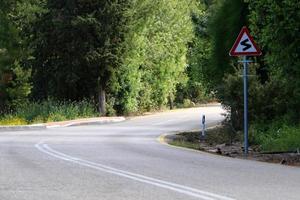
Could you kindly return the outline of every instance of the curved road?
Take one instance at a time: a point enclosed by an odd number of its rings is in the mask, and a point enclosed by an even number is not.
[[[300,200],[300,168],[230,158],[176,148],[160,144],[156,139],[160,134],[175,131],[199,128],[202,114],[206,114],[206,119],[210,127],[224,118],[220,115],[223,111],[219,106],[210,106],[201,108],[180,110],[134,118],[121,123],[49,129],[41,131],[0,132],[0,200],[151,200],[199,199],[208,200],[231,200],[235,199],[248,200],[260,199],[281,200]]]

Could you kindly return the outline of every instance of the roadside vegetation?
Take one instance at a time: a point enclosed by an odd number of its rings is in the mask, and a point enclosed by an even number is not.
[[[229,57],[228,53],[242,26],[248,26],[255,40],[262,50],[263,56],[252,58],[249,81],[249,114],[252,145],[258,145],[265,151],[285,150],[299,148],[300,98],[300,71],[299,52],[300,2],[295,0],[272,1],[266,0],[192,0],[188,1],[176,0],[93,0],[89,1],[33,0],[0,0],[0,124],[27,124],[95,116],[132,115],[154,110],[179,107],[189,107],[214,100],[219,101],[228,111],[227,119],[234,133],[241,132],[243,125],[243,104],[241,68],[237,58]]]
[[[261,149],[261,151],[266,152],[293,152],[298,151],[299,153],[300,147],[300,128],[299,124],[298,126],[286,125],[289,123],[275,123],[271,125],[260,125],[260,126],[256,124],[257,127],[253,127],[253,125],[250,131],[250,140],[252,145],[260,145]]]
[[[171,145],[199,150],[220,155],[238,158],[245,158],[243,143],[243,133],[239,131],[238,133],[233,134],[231,128],[227,123],[207,130],[204,138],[199,131],[194,131],[182,132],[175,135],[167,136],[164,140]],[[285,127],[279,130],[281,131],[276,130],[268,132],[262,131],[259,136],[254,138],[259,138],[259,141],[257,141],[250,146],[248,156],[247,154],[247,159],[268,162],[284,164],[296,166],[300,166],[299,133],[299,127],[291,128],[293,127]]]
[[[94,117],[99,115],[93,103],[89,102],[85,100],[78,102],[61,102],[61,103],[49,99],[39,103],[37,102],[30,102],[26,103],[19,107],[15,110],[0,117],[0,125],[22,125],[40,123],[69,120],[80,118]]]

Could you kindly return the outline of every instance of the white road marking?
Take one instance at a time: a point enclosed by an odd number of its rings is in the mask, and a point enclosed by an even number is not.
[[[53,157],[63,160],[91,168],[104,172],[116,175],[144,183],[150,184],[158,187],[168,189],[180,193],[199,198],[203,200],[233,200],[235,199],[205,191],[200,190],[182,185],[166,181],[161,180],[154,178],[138,174],[122,170],[114,168],[104,165],[92,162],[71,156],[52,149],[46,143],[40,142],[34,146],[40,151]]]
[[[164,124],[178,120],[176,119],[168,119],[170,120],[166,120],[156,123],[152,124],[154,125],[160,125]]]
[[[49,129],[53,128],[62,127],[59,125],[48,125],[50,126],[46,126],[46,128],[51,128]]]

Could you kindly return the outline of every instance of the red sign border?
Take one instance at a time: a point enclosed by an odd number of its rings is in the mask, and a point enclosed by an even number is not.
[[[251,36],[249,31],[247,27],[245,25],[241,30],[234,44],[229,53],[230,56],[247,56],[245,55],[254,56],[260,56],[262,53],[260,49],[256,44],[254,41],[253,37]],[[246,33],[253,45],[256,50],[256,52],[235,52],[236,49],[239,44],[242,37],[244,33]]]

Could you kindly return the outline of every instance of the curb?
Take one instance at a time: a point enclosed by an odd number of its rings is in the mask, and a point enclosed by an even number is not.
[[[66,122],[68,123],[59,122],[56,125],[55,123],[52,125],[46,125],[46,128],[51,128],[66,127],[75,126],[92,125],[97,125],[111,123],[116,123],[121,122],[126,120],[126,118],[124,117],[115,117],[112,119],[107,118],[103,119],[99,119],[91,120],[87,119],[84,121],[79,121],[73,120]]]
[[[12,131],[16,131],[31,130],[42,130],[47,128],[46,125],[42,124],[33,124],[35,125],[30,125],[14,126],[0,126],[0,132]]]
[[[0,132],[15,131],[37,130],[43,130],[51,128],[57,128],[74,126],[93,125],[97,125],[111,123],[115,123],[124,121],[127,119],[124,117],[115,117],[112,119],[107,118],[101,119],[102,118],[96,119],[80,119],[84,121],[74,120],[66,121],[49,123],[41,124],[28,125],[14,126],[0,126]]]

